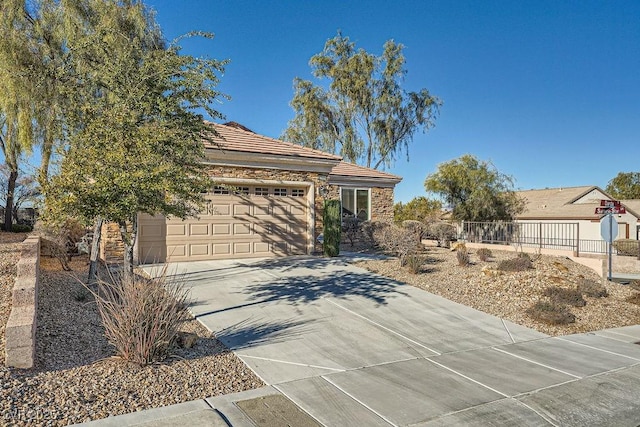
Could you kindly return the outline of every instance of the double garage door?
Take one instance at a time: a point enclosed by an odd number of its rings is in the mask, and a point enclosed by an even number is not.
[[[141,215],[139,222],[138,253],[140,263],[261,257],[306,254],[308,239],[308,199],[307,187],[262,186],[244,186],[215,187],[211,193],[206,195],[206,204],[199,217],[182,220],[157,216]]]

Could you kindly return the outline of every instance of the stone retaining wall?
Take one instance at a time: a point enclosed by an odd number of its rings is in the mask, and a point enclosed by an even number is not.
[[[7,322],[5,332],[5,362],[6,366],[26,369],[33,368],[35,360],[35,342],[37,301],[39,282],[39,272],[40,238],[36,236],[29,236],[22,244],[20,259],[17,264],[17,273],[12,294],[12,309]]]

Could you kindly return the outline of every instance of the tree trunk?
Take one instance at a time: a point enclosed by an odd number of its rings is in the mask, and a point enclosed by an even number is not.
[[[120,230],[122,238],[124,245],[124,272],[125,276],[131,277],[133,276],[134,258],[134,246],[137,235],[137,215],[131,220],[131,229],[130,233],[127,229],[127,223],[120,223]]]
[[[95,282],[97,277],[97,270],[99,250],[100,246],[101,234],[102,225],[104,220],[102,218],[98,218],[95,223],[91,248],[90,255],[90,263],[87,282],[91,284]]]
[[[17,171],[11,170],[9,176],[7,187],[7,192],[6,201],[4,222],[4,226],[6,231],[11,231],[13,222],[13,213],[14,195],[18,173]]]

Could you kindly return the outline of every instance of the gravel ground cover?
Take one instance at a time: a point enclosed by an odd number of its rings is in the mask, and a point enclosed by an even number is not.
[[[263,386],[262,381],[241,361],[193,318],[182,326],[184,331],[197,333],[199,339],[192,349],[177,349],[174,355],[163,363],[142,367],[126,363],[113,357],[113,350],[103,335],[103,330],[95,303],[77,279],[87,275],[87,258],[76,258],[71,262],[72,272],[62,272],[57,260],[43,257],[39,300],[36,365],[33,370],[20,370],[8,368],[0,360],[0,425],[36,425],[59,426],[218,395],[238,392]],[[25,238],[7,233],[0,233],[0,343],[4,342],[4,329],[10,308],[10,292],[15,274],[15,264],[19,255],[17,242]]]
[[[411,274],[407,268],[399,268],[398,259],[360,261],[357,265],[379,274],[417,287],[462,304],[553,336],[585,332],[640,323],[640,309],[638,292],[634,287],[608,282],[604,284],[609,295],[603,298],[585,297],[587,304],[583,307],[568,307],[576,317],[576,322],[565,325],[549,325],[532,318],[526,311],[539,300],[548,298],[544,294],[547,287],[554,286],[574,290],[578,283],[586,279],[600,283],[601,279],[594,271],[565,257],[545,256],[533,256],[533,268],[523,272],[505,272],[497,276],[482,272],[482,268],[495,270],[500,260],[516,257],[513,252],[492,250],[493,256],[486,262],[480,261],[474,250],[470,250],[471,265],[464,267],[458,265],[455,252],[442,248],[427,248],[424,254],[425,261],[419,274]]]

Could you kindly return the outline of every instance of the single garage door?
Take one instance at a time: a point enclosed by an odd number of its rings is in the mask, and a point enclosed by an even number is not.
[[[141,263],[153,263],[157,262],[261,257],[306,254],[308,239],[308,196],[306,187],[264,186],[243,186],[215,187],[211,193],[206,195],[207,204],[198,218],[190,218],[185,221],[157,216],[142,215],[139,220],[138,254]]]

